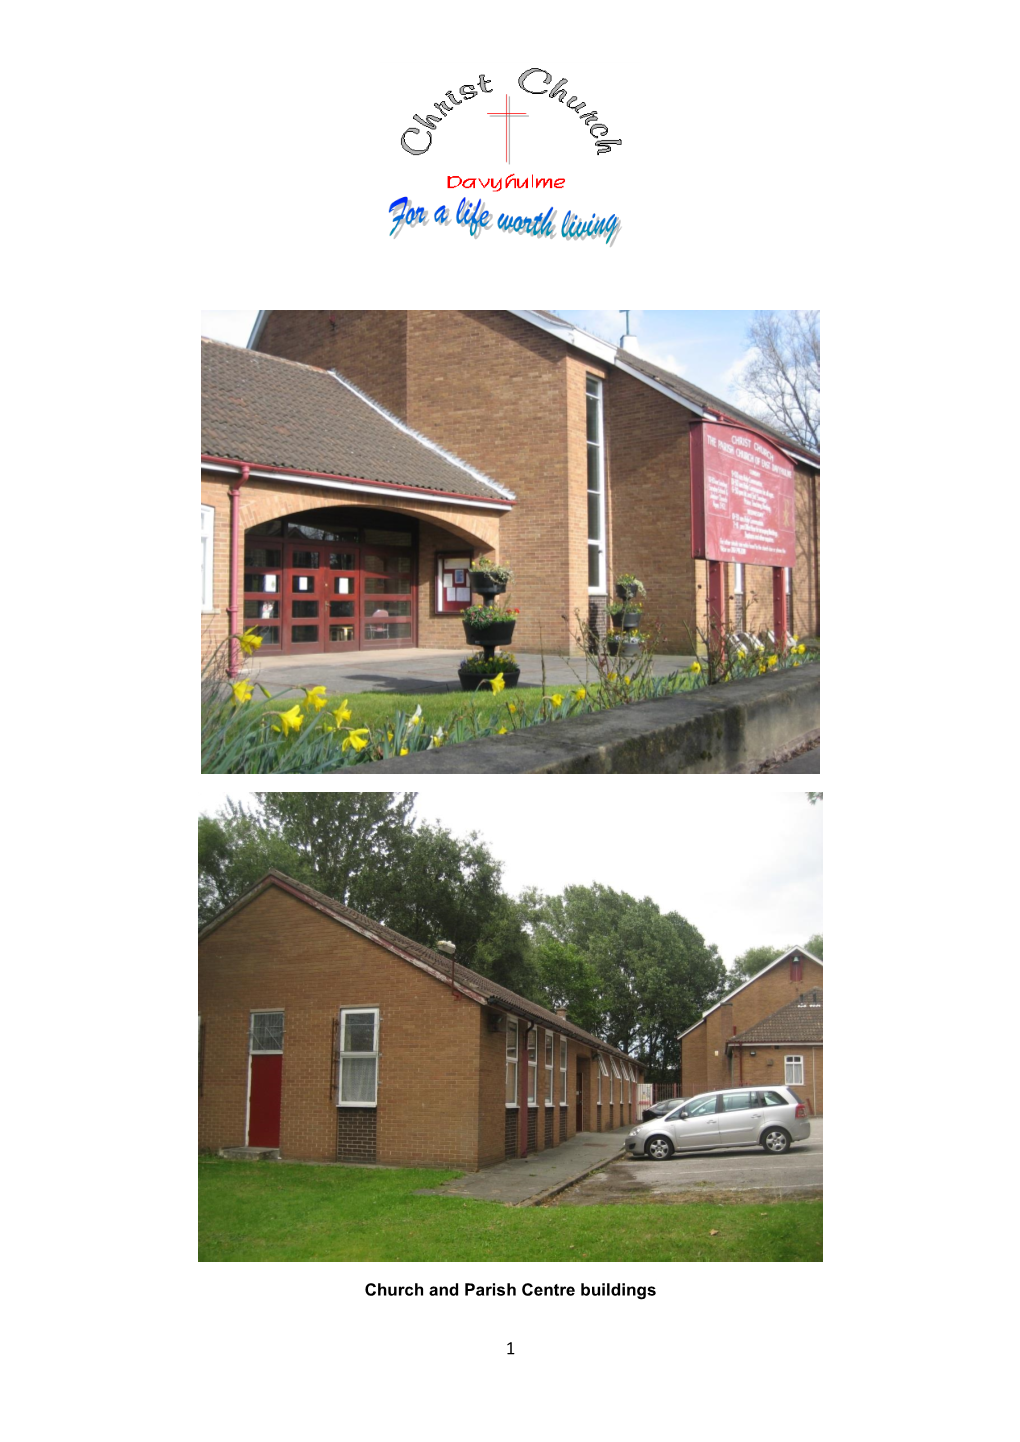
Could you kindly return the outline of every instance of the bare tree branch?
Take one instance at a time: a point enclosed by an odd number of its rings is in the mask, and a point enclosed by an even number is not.
[[[820,449],[820,323],[818,311],[768,312],[756,312],[747,338],[754,351],[738,383],[758,403],[749,407],[751,412],[804,445],[816,450]]]

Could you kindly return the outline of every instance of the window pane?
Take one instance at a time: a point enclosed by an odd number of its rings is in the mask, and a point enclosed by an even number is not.
[[[594,395],[598,395],[600,386],[599,379],[588,375],[586,378],[586,392],[589,396]]]
[[[273,550],[256,548],[250,549],[245,548],[244,565],[255,568],[271,568],[280,567],[282,563],[282,552],[277,549]]]
[[[275,593],[279,591],[279,577],[275,574],[244,573],[244,592],[267,593]]]
[[[765,1106],[777,1106],[788,1105],[785,1099],[777,1093],[773,1091],[765,1091],[764,1096]]]
[[[389,622],[365,621],[364,626],[364,640],[408,639],[411,637],[411,622]]]
[[[596,398],[589,395],[586,402],[587,410],[587,437],[588,441],[597,443],[599,439],[598,417],[599,413],[599,404]]]
[[[750,1093],[739,1093],[741,1094],[723,1096],[723,1103],[724,1111],[728,1112],[749,1109],[751,1104],[751,1100]]]
[[[264,645],[269,646],[276,646],[280,645],[280,628],[276,626],[258,626],[254,628],[261,637]]]
[[[515,1061],[508,1061],[506,1071],[506,1087],[505,1102],[514,1104],[517,1100],[517,1065]]]
[[[349,601],[330,602],[329,609],[329,613],[331,617],[353,617],[355,613],[353,600]]]
[[[590,587],[597,587],[601,584],[600,565],[600,546],[596,543],[588,546],[588,583]]]
[[[317,617],[319,614],[319,603],[316,601],[296,601],[292,603],[292,616],[296,618],[302,618]]]
[[[346,1052],[359,1051],[374,1052],[375,1018],[374,1012],[348,1012],[344,1019],[344,1033],[342,1050]]]
[[[297,593],[306,593],[314,591],[316,578],[312,575],[292,575],[292,592]]]
[[[297,643],[310,643],[318,641],[319,635],[319,630],[318,626],[313,626],[303,625],[301,626],[291,626],[291,634],[292,642]]]
[[[716,1097],[714,1095],[701,1099],[688,1107],[688,1112],[690,1116],[698,1116],[711,1114],[716,1111]]]
[[[376,600],[365,600],[364,605],[364,616],[369,617],[386,617],[409,616],[411,612],[411,601],[395,600],[388,600],[383,606]]]
[[[281,1051],[283,1047],[283,1012],[255,1013],[252,1017],[252,1052]]]
[[[341,1101],[358,1103],[371,1103],[375,1101],[375,1082],[377,1062],[375,1058],[355,1059],[344,1057],[341,1063]]]
[[[353,578],[344,576],[334,578],[334,594],[351,594],[354,589],[354,583]]]
[[[342,553],[330,552],[329,561],[330,568],[335,570],[354,571],[356,568],[356,558],[354,553]]]
[[[403,595],[409,595],[411,588],[409,579],[393,576],[391,577],[365,577],[363,584],[363,589],[366,595],[386,595],[390,594]]]
[[[294,551],[292,555],[290,564],[294,567],[299,568],[317,569],[319,566],[319,551]]]
[[[244,601],[244,619],[271,619],[278,618],[280,614],[279,601],[269,601],[248,600]]]
[[[330,626],[329,630],[330,642],[349,642],[355,639],[353,626]]]
[[[589,444],[587,448],[587,484],[589,491],[598,492],[602,489],[600,471],[600,452],[598,447]]]
[[[587,496],[588,502],[588,539],[597,541],[601,539],[601,509],[599,496],[589,491]]]

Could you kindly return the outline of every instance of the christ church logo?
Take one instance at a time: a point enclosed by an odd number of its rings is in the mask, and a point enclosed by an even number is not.
[[[597,155],[611,154],[613,148],[623,145],[621,138],[609,138],[609,126],[600,118],[597,109],[587,108],[588,102],[574,94],[568,95],[569,82],[565,76],[553,84],[552,73],[538,67],[531,67],[519,75],[517,83],[520,90],[533,97],[543,97],[558,103],[576,115],[586,128],[588,137],[595,142]],[[428,153],[432,145],[434,135],[445,120],[453,117],[457,108],[467,105],[484,95],[491,95],[494,87],[483,71],[477,81],[460,85],[455,93],[452,89],[446,90],[444,99],[432,102],[432,108],[424,114],[415,113],[412,117],[416,124],[408,127],[401,135],[400,144],[409,155],[418,156]],[[528,110],[510,109],[510,95],[505,94],[503,110],[482,110],[487,119],[501,119],[504,123],[504,161],[508,167],[511,162],[511,122],[529,119]]]

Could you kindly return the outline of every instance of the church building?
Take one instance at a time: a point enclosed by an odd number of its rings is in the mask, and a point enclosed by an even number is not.
[[[604,631],[616,576],[634,573],[646,586],[645,621],[665,651],[691,655],[709,628],[709,561],[697,551],[699,458],[702,433],[718,433],[788,468],[794,563],[783,571],[789,629],[805,637],[820,634],[819,456],[634,352],[600,340],[548,311],[323,311],[261,311],[246,349],[203,340],[202,535],[202,635],[205,654],[231,632],[254,626],[263,634],[262,655],[399,647],[458,647],[464,643],[460,614],[471,601],[465,571],[482,555],[514,570],[506,604],[519,608],[514,650],[559,653],[575,650],[582,621]],[[772,626],[775,568],[732,560],[721,566],[726,628],[752,631]]]

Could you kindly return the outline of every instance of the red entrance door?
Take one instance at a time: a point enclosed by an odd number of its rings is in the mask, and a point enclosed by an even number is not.
[[[582,1066],[578,1063],[576,1074],[576,1092],[575,1096],[576,1114],[575,1128],[577,1132],[583,1131],[583,1073]]]
[[[250,1072],[247,1146],[279,1148],[282,1087],[283,1012],[255,1012],[251,1015],[250,1038]]]

